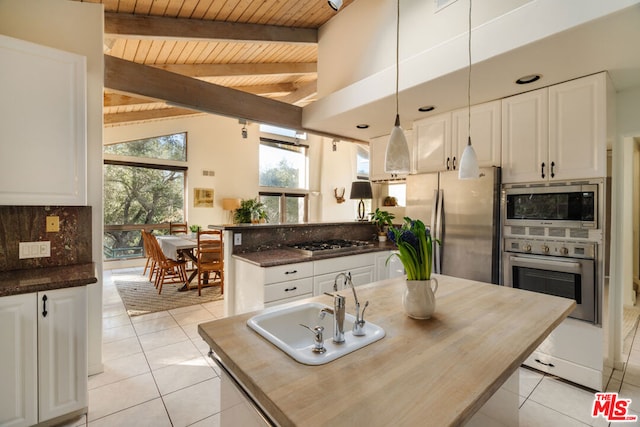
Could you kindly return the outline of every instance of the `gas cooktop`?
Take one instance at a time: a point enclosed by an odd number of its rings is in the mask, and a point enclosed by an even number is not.
[[[298,251],[305,255],[311,256],[315,255],[339,252],[347,251],[356,248],[361,248],[373,246],[373,243],[365,241],[336,239],[331,240],[311,241],[288,245],[288,248]]]

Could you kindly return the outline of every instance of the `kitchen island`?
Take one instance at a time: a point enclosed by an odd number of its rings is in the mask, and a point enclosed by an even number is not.
[[[309,366],[298,363],[251,330],[245,322],[256,313],[247,313],[199,325],[199,333],[209,345],[219,360],[274,423],[280,425],[321,426],[327,425],[342,426],[362,425],[373,426],[405,425],[441,426],[466,424],[517,370],[521,363],[574,308],[575,301],[446,276],[435,276],[439,281],[436,309],[432,319],[419,321],[406,316],[401,305],[405,279],[389,279],[356,288],[360,301],[371,301],[365,319],[384,328],[386,335],[383,339],[325,365]],[[349,292],[343,292],[347,299],[347,313],[354,313],[353,302]],[[331,305],[333,300],[326,295],[308,299]]]

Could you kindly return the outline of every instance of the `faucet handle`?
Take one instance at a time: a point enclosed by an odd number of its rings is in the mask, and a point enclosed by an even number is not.
[[[314,348],[311,350],[315,353],[319,353],[321,354],[327,351],[324,345],[324,341],[323,336],[324,326],[315,326],[313,329],[308,326],[303,324],[298,324],[303,327],[304,327],[310,331],[314,334]]]

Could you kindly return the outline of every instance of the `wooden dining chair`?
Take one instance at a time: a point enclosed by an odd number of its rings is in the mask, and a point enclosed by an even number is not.
[[[207,282],[212,283],[217,279],[219,282],[221,294],[224,294],[224,272],[223,235],[221,230],[199,230],[197,236],[197,259],[198,281],[198,295],[201,296],[201,290],[203,285]]]
[[[145,232],[148,239],[150,248],[157,265],[156,277],[154,283],[155,287],[158,289],[158,293],[161,294],[163,285],[165,283],[175,283],[186,284],[188,280],[185,266],[186,262],[183,260],[175,260],[167,258],[162,251],[156,237],[150,233]]]
[[[146,261],[145,266],[143,271],[143,275],[146,275],[147,270],[149,269],[149,281],[152,281],[154,273],[156,273],[157,265],[155,258],[153,257],[152,250],[150,244],[148,235],[151,234],[142,229],[141,230],[141,237],[143,245],[144,255],[145,253]]]
[[[187,223],[185,222],[183,223],[171,222],[169,223],[170,233],[171,235],[178,234],[187,234],[189,233],[189,229]]]

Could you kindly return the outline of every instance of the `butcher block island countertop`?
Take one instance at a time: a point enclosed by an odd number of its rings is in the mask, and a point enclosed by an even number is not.
[[[428,320],[414,320],[405,315],[402,305],[404,278],[385,280],[356,288],[360,302],[371,301],[364,319],[383,327],[387,335],[379,341],[324,365],[309,366],[298,363],[249,328],[245,322],[257,312],[243,314],[199,325],[199,333],[224,364],[277,424],[305,426],[379,426],[402,425],[438,426],[461,425],[468,421],[517,369],[526,358],[571,311],[576,304],[572,300],[440,275],[434,275],[439,281],[434,315]],[[347,297],[347,313],[354,314],[353,299],[350,289],[339,293]],[[332,297],[320,296],[308,299],[332,306]],[[324,335],[331,338],[331,330]]]

